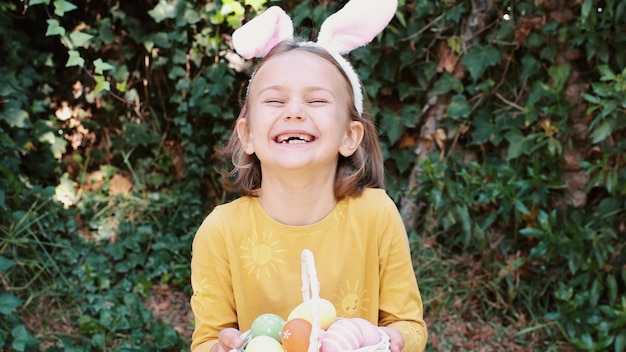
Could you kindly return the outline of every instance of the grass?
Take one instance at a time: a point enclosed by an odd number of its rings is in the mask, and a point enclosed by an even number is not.
[[[429,343],[427,347],[428,352],[461,351],[491,352],[495,351],[573,351],[572,347],[565,343],[554,327],[546,324],[543,318],[545,312],[527,292],[537,292],[538,288],[519,282],[515,288],[516,299],[512,301],[501,296],[506,276],[512,274],[499,271],[494,274],[481,258],[466,254],[456,254],[446,250],[432,239],[425,238],[413,241],[413,252],[417,278],[424,301],[425,319],[429,328]]]

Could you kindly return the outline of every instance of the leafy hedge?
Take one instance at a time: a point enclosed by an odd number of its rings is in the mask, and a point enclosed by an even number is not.
[[[0,4],[0,191],[0,276],[4,290],[0,297],[0,347],[23,351],[45,340],[53,340],[51,350],[96,349],[178,349],[186,344],[172,328],[157,320],[140,303],[154,284],[167,283],[188,290],[188,262],[191,236],[204,215],[214,205],[233,197],[220,190],[213,147],[227,140],[251,66],[233,54],[228,38],[233,29],[270,5],[279,4],[292,13],[299,35],[312,38],[323,19],[346,2],[247,1],[202,1],[16,0]],[[626,1],[438,1],[403,1],[390,27],[369,46],[352,52],[349,58],[361,75],[379,129],[388,169],[388,188],[400,207],[415,240],[433,240],[453,252],[480,256],[485,271],[498,283],[485,298],[485,307],[497,307],[503,317],[513,311],[539,310],[547,313],[534,324],[559,327],[563,338],[581,350],[626,349],[626,235],[626,50]],[[40,306],[42,297],[58,303],[58,296],[75,303],[74,332],[47,336],[25,328],[21,315]],[[445,292],[445,288],[433,288],[428,293]]]

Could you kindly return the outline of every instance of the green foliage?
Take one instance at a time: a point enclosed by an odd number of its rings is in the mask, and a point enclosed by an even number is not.
[[[602,21],[598,20],[599,9],[584,9],[593,25],[581,18],[555,16],[544,25],[525,32],[527,24],[540,17],[542,11],[553,12],[552,8],[527,8],[528,4],[510,4],[509,20],[494,21],[476,41],[466,42],[464,51],[450,44],[446,49],[459,55],[469,74],[466,78],[455,68],[437,74],[433,87],[450,98],[442,124],[457,134],[454,139],[440,146],[441,154],[417,160],[417,187],[412,193],[422,212],[417,232],[437,237],[439,242],[460,251],[480,254],[494,282],[502,272],[494,269],[505,268],[522,279],[512,287],[511,281],[503,281],[502,296],[510,298],[508,309],[514,310],[525,305],[521,298],[541,300],[541,292],[551,292],[551,300],[545,312],[545,323],[556,322],[566,339],[581,350],[623,350],[625,344],[623,299],[626,282],[623,254],[625,213],[624,126],[625,99],[622,66],[625,54],[603,55],[599,53],[618,51],[626,38],[619,33],[604,46],[598,45],[592,32],[608,33],[612,25],[625,22],[614,14],[624,12],[625,2],[610,2],[602,11]],[[462,25],[437,34],[447,38],[446,44],[463,41]],[[528,253],[513,268],[504,261],[517,253]],[[472,128],[464,129],[464,121],[468,121]],[[441,66],[446,57],[439,56]]]
[[[190,247],[193,233],[210,207],[231,197],[220,188],[214,149],[228,139],[249,75],[249,66],[236,59],[228,40],[232,30],[276,2],[261,0],[207,2],[190,0],[141,2],[123,1],[35,0],[0,3],[0,160],[0,273],[4,290],[0,297],[0,349],[32,350],[46,341],[53,341],[50,350],[181,350],[188,345],[174,329],[154,317],[142,303],[155,285],[168,284],[188,293]],[[449,254],[479,258],[487,285],[466,291],[466,298],[480,301],[485,314],[508,320],[531,314],[530,329],[545,329],[546,336],[554,336],[554,325],[564,340],[581,350],[623,350],[626,345],[624,233],[626,198],[626,77],[625,24],[626,0],[604,1],[601,8],[592,0],[568,3],[554,9],[549,2],[416,1],[403,1],[387,30],[366,47],[353,51],[349,58],[363,80],[368,106],[378,126],[387,166],[388,189],[399,204],[412,203],[418,211],[406,214],[413,240],[433,240]],[[283,2],[279,3],[292,14],[298,36],[312,38],[319,24],[345,2]],[[69,313],[72,333],[36,332],[21,318],[31,311],[40,309],[49,302]],[[437,280],[420,280],[425,293],[438,294]]]

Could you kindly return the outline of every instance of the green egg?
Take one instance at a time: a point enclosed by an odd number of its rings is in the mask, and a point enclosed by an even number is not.
[[[251,327],[251,332],[253,336],[267,336],[272,338],[280,342],[282,337],[280,337],[285,321],[281,317],[275,314],[267,313],[259,316],[255,319]]]

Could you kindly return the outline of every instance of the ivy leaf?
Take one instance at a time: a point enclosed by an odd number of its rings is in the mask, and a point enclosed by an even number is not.
[[[508,160],[514,159],[527,152],[526,142],[523,133],[518,129],[512,129],[505,135],[505,139],[509,142],[508,155]]]
[[[469,51],[463,56],[462,61],[467,67],[474,81],[481,77],[487,68],[498,64],[501,60],[501,52],[495,48],[488,46],[478,45],[469,49]]]
[[[111,23],[111,19],[102,19],[99,24],[97,31],[99,39],[103,41],[103,42],[107,44],[111,44],[113,43],[115,39],[115,35],[112,28],[114,28],[114,27]]]
[[[199,12],[194,9],[186,9],[183,16],[179,16],[177,20],[177,25],[181,26],[181,27],[186,25],[187,24],[195,24],[201,21],[202,20],[200,17]]]
[[[216,12],[211,16],[209,17],[210,23],[214,25],[218,25],[223,23],[224,21],[225,16],[223,16],[221,12]],[[237,28],[239,27],[238,25]]]
[[[469,105],[465,96],[461,94],[458,94],[452,97],[451,102],[447,107],[446,116],[455,119],[464,118],[468,117],[471,111],[471,107]]]
[[[150,38],[151,39],[152,39],[153,44],[159,47],[164,48],[169,48],[173,45],[172,44],[169,37],[168,37],[167,33],[163,32],[158,32],[153,34]]]
[[[105,77],[101,75],[97,75],[93,77],[96,81],[96,85],[94,89],[94,93],[96,94],[103,90],[108,91],[110,91],[110,82],[106,81]]]
[[[55,189],[55,194],[54,196],[57,201],[61,202],[65,205],[69,206],[70,205],[76,204],[80,196],[76,193],[76,186],[75,182],[70,179],[67,173],[66,173],[61,176],[58,184]]]
[[[15,261],[12,260],[0,255],[0,272],[3,272],[7,270],[15,265]]]
[[[381,116],[381,129],[387,136],[391,145],[398,141],[402,133],[403,129],[403,121],[401,117],[393,111],[389,109],[385,109],[380,112]]]
[[[421,112],[421,110],[416,106],[410,105],[406,105],[402,108],[401,113],[403,124],[403,125],[407,127],[414,128],[416,125],[416,116],[418,116]]]
[[[66,12],[69,12],[74,10],[78,7],[72,3],[69,2],[64,0],[55,0],[54,3],[55,10],[54,11],[55,14],[60,17],[63,17]]]
[[[229,15],[226,19],[227,24],[232,28],[236,28],[241,25],[240,15],[239,17],[235,15]]]
[[[22,303],[22,300],[10,294],[6,293],[2,293],[1,295],[0,293],[0,314],[7,315],[11,314],[15,308],[19,307]]]
[[[148,11],[148,14],[158,23],[159,23],[166,19],[176,18],[176,9],[174,5],[170,4],[163,0],[161,0],[153,9]]]
[[[492,121],[489,114],[482,111],[478,111],[475,115],[471,122],[474,129],[473,138],[473,144],[480,144],[488,142],[495,138],[496,133],[496,129]]]
[[[0,113],[0,121],[3,120],[7,122],[9,126],[19,128],[24,128],[28,126],[30,121],[28,113],[20,108],[19,103],[14,101],[11,101],[6,104],[4,111]]]
[[[55,19],[48,19],[47,21],[48,25],[47,30],[45,36],[51,36],[58,35],[62,36],[65,35],[65,28],[61,26],[59,22]]]
[[[123,93],[124,92],[126,92],[127,87],[127,83],[125,82],[117,82],[116,85],[116,90]]]
[[[541,64],[538,60],[528,54],[521,59],[522,67],[520,78],[528,78],[539,72],[541,68]]]
[[[81,47],[93,37],[92,35],[78,31],[73,31],[69,36],[73,44],[77,47]]]
[[[105,71],[110,70],[114,68],[115,67],[105,62],[100,58],[99,58],[93,62],[93,63],[95,67],[95,73],[99,75],[100,75]]]
[[[12,330],[13,341],[12,346],[16,351],[25,351],[25,348],[30,345],[31,346],[37,344],[39,341],[26,329],[24,325],[19,325]]]
[[[235,16],[240,17],[244,15],[245,11],[244,7],[237,1],[235,0],[223,0],[223,4],[220,12],[224,15],[231,15]]]
[[[63,154],[63,152],[68,142],[63,138],[59,137],[51,132],[46,132],[37,139],[41,142],[46,142],[50,144],[50,148],[53,155],[57,160],[60,160]]]
[[[220,13],[226,17],[226,23],[233,28],[238,28],[241,24],[241,19],[245,12],[244,8],[239,2],[232,0],[224,0]]]
[[[78,66],[82,68],[84,65],[84,59],[81,57],[79,52],[74,50],[69,50],[71,51],[68,51],[69,56],[68,60],[66,64],[66,67]]]
[[[460,93],[463,91],[463,84],[457,79],[445,71],[441,76],[435,83],[433,88],[433,92],[439,94],[444,94],[453,91]]]
[[[548,72],[553,81],[553,87],[557,88],[557,92],[561,92],[570,75],[571,71],[571,66],[567,64],[557,65],[551,66],[548,70]]]
[[[248,6],[251,6],[255,12],[258,12],[267,1],[268,0],[245,0],[244,4]]]
[[[30,0],[28,3],[29,6],[33,6],[35,5],[42,4],[49,5],[50,1],[51,0]]]

